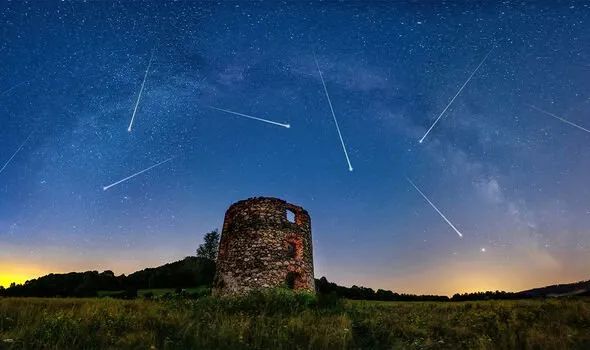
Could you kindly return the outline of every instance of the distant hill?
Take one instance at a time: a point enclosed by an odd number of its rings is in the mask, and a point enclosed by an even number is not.
[[[208,259],[193,257],[186,257],[185,259],[153,268],[148,268],[132,273],[125,278],[125,286],[128,288],[143,289],[150,288],[186,288],[212,284],[215,271],[215,262]]]
[[[527,297],[557,297],[577,295],[590,295],[590,280],[586,281],[582,281],[573,283],[565,284],[560,284],[554,285],[522,291],[517,293],[518,294]]]
[[[186,288],[212,284],[215,270],[215,263],[207,259],[195,257],[186,257],[185,259],[153,268],[148,268],[133,273],[128,276],[123,275],[117,276],[109,270],[100,273],[96,271],[76,272],[61,274],[51,274],[28,281],[21,285],[17,285],[4,290],[0,290],[0,295],[11,296],[62,297],[85,297],[96,296],[98,291],[115,291],[160,288]]]
[[[590,296],[590,281],[581,281],[573,283],[552,285],[518,292],[506,292],[500,291],[490,292],[492,291],[460,294],[456,294],[450,299],[453,301],[480,300],[516,299],[545,298],[576,296]]]

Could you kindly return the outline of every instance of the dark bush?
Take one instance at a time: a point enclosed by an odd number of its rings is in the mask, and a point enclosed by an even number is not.
[[[317,304],[318,308],[325,309],[338,309],[343,307],[344,305],[342,298],[335,292],[331,292],[327,294],[318,294],[316,298],[317,298]]]

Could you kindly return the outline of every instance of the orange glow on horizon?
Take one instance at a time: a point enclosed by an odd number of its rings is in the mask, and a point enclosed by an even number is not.
[[[354,265],[332,266],[325,272],[318,269],[319,274],[315,277],[325,274],[329,281],[345,286],[357,285],[372,288],[376,290],[380,288],[400,293],[417,294],[431,294],[451,296],[456,293],[460,294],[477,292],[496,291],[517,292],[534,288],[563,283],[572,283],[588,279],[587,260],[573,261],[569,264],[564,264],[558,252],[550,254],[542,250],[527,249],[515,251],[516,257],[510,260],[504,259],[491,258],[489,249],[486,253],[477,251],[470,255],[463,255],[461,259],[451,258],[438,260],[430,264],[403,269],[403,271],[386,269],[369,271]]]

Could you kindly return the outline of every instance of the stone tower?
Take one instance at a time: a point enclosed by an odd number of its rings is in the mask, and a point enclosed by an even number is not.
[[[254,289],[274,287],[283,287],[315,292],[312,250],[311,223],[307,211],[300,207],[276,198],[256,197],[234,203],[226,212],[221,236],[213,291],[213,295],[240,294]]]

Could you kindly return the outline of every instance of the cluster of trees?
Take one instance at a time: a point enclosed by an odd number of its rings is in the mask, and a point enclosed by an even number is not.
[[[125,276],[116,276],[110,271],[106,271],[99,273],[96,271],[89,271],[80,273],[74,272],[63,274],[50,274],[36,279],[30,280],[21,285],[13,284],[1,293],[6,296],[25,296],[48,297],[58,296],[69,297],[76,297],[95,296],[97,290],[117,290],[122,284]]]
[[[502,291],[493,291],[455,294],[450,298],[446,296],[430,295],[399,294],[388,290],[379,289],[376,291],[370,288],[356,286],[348,287],[341,286],[329,281],[324,277],[316,280],[316,289],[318,293],[327,294],[334,294],[342,298],[357,300],[401,301],[466,301],[489,300],[507,300],[524,299],[536,297],[544,297],[545,295],[522,292],[515,293]],[[575,285],[581,284],[581,282]]]
[[[25,297],[29,296],[42,297],[88,297],[97,296],[99,291],[125,291],[124,296],[134,295],[138,289],[168,288],[181,288],[194,287],[212,284],[215,270],[215,263],[211,260],[199,257],[187,257],[187,258],[155,268],[149,268],[127,275],[116,276],[112,271],[97,272],[99,271],[74,272],[63,274],[50,274],[18,285],[12,284],[8,289],[0,288],[0,296]]]
[[[200,257],[187,257],[183,260],[167,264],[154,268],[149,268],[133,273],[126,277],[125,284],[126,288],[142,289],[165,288],[185,288],[211,284],[215,273],[215,262],[209,259]]]
[[[325,276],[316,280],[316,289],[318,293],[327,294],[335,294],[342,298],[357,300],[369,300],[392,301],[447,301],[450,299],[446,296],[428,295],[397,294],[389,290],[378,289],[377,292],[370,288],[356,286],[348,287],[340,286],[335,283],[328,281]]]
[[[487,291],[485,292],[480,292],[459,294],[459,293],[453,295],[451,299],[453,301],[464,301],[487,300],[506,300],[525,299],[531,297],[521,293],[516,293],[501,291]]]

